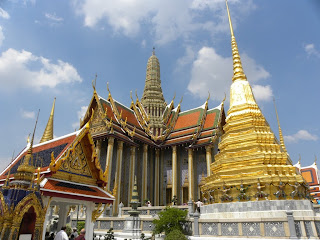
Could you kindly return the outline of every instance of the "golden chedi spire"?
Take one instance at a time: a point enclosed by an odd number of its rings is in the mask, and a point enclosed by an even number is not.
[[[279,118],[276,106],[275,99],[273,98],[275,110],[276,114],[277,120],[279,131],[279,136],[280,144],[282,148],[285,152],[287,152],[284,142],[284,140],[281,127],[280,124]]]
[[[163,131],[164,127],[162,116],[164,110],[166,105],[161,86],[160,73],[160,66],[159,61],[155,54],[155,50],[153,47],[153,51],[151,56],[148,60],[146,73],[145,86],[141,102],[147,113],[149,117],[150,121],[150,127],[154,135],[161,135],[162,131]]]
[[[224,132],[218,145],[219,153],[215,156],[215,160],[211,165],[211,169],[212,174],[206,178],[206,183],[202,188],[202,192],[214,191],[216,201],[223,199],[223,186],[231,190],[228,193],[233,201],[239,199],[240,194],[239,189],[249,187],[246,191],[246,196],[254,196],[257,191],[258,178],[266,186],[265,190],[269,195],[269,199],[275,199],[280,196],[274,194],[278,189],[280,182],[293,185],[296,181],[301,184],[300,189],[305,188],[301,185],[304,181],[301,175],[297,174],[295,169],[292,165],[291,161],[284,148],[280,145],[266,120],[256,102],[250,85],[243,70],[236,40],[234,36],[229,9],[226,1],[230,27],[233,63],[233,74],[232,83],[230,89],[230,106],[226,120],[226,123],[223,128]],[[285,190],[287,195],[291,194],[292,189],[288,186]]]
[[[56,98],[55,97],[53,103],[50,116],[44,132],[42,137],[40,141],[40,143],[54,139],[53,138],[53,127],[54,115],[54,111]]]

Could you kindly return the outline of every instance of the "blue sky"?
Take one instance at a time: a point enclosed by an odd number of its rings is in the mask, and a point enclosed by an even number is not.
[[[48,119],[54,97],[57,96],[54,127],[54,135],[58,137],[70,133],[78,127],[79,119],[92,97],[92,80],[97,73],[97,91],[102,97],[107,97],[107,81],[114,99],[129,106],[130,102],[130,91],[137,91],[140,98],[143,91],[147,61],[154,45],[160,62],[162,86],[166,101],[170,102],[176,93],[176,105],[183,95],[182,110],[193,108],[203,104],[210,91],[211,97],[209,107],[214,107],[221,103],[226,91],[228,102],[232,73],[230,35],[225,4],[224,0],[125,0],[111,1],[107,0],[41,1],[0,1],[0,98],[1,120],[0,156],[1,170],[10,161],[13,150],[17,155],[26,144],[27,135],[33,130],[36,113],[40,108],[40,115],[35,141],[39,142]],[[278,135],[277,123],[272,99],[275,98],[286,145],[292,160],[296,163],[301,153],[301,165],[310,165],[319,153],[320,131],[318,121],[320,114],[317,107],[320,102],[319,92],[320,86],[319,72],[320,58],[320,2],[316,0],[301,1],[295,0],[276,1],[228,0],[236,37],[245,72],[253,88],[257,101],[273,131]]]

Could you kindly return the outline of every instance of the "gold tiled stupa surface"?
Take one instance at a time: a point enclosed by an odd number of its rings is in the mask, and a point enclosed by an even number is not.
[[[206,178],[206,184],[203,186],[202,191],[207,199],[211,196],[218,202],[222,201],[223,196],[229,196],[229,200],[223,199],[226,201],[232,201],[242,200],[248,200],[276,199],[275,193],[278,193],[279,200],[285,198],[279,194],[282,190],[288,198],[301,198],[307,195],[307,188],[301,175],[297,172],[290,159],[283,144],[279,143],[262,113],[256,102],[250,85],[242,68],[241,61],[233,31],[229,11],[228,11],[231,32],[233,63],[233,81],[230,91],[230,106],[226,120],[226,123],[223,128],[224,132],[218,147],[220,151],[215,157],[215,161],[211,165],[211,175]],[[259,191],[265,194],[263,197],[255,197]],[[283,143],[282,133],[280,137],[280,142]]]

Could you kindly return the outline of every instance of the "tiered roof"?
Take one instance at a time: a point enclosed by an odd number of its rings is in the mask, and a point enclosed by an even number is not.
[[[181,101],[175,109],[173,101],[165,108],[162,117],[165,128],[161,135],[155,134],[151,131],[149,117],[137,96],[135,103],[133,99],[129,108],[113,99],[110,92],[107,100],[98,95],[94,88],[93,96],[84,118],[81,122],[80,126],[84,126],[91,118],[91,133],[94,138],[100,138],[108,136],[113,136],[129,143],[129,144],[136,145],[138,141],[157,147],[162,147],[183,144],[188,144],[192,147],[196,147],[212,143],[222,127],[224,123],[225,114],[224,112],[223,103],[212,109],[208,109],[208,100],[201,106],[197,108],[181,112]]]
[[[88,200],[98,203],[110,203],[114,200],[111,194],[102,189],[106,184],[106,178],[101,169],[100,164],[96,155],[92,138],[89,132],[89,124],[87,124],[79,130],[73,133],[41,143],[32,146],[32,156],[30,164],[34,166],[36,170],[34,176],[40,173],[40,190],[42,195],[61,197],[73,199]],[[14,180],[19,166],[23,164],[24,160],[28,153],[30,145],[28,145],[9,165],[0,175],[0,186],[6,184],[6,181],[10,181]]]

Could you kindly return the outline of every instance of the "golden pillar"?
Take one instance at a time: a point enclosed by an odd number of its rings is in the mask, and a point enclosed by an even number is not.
[[[156,149],[155,152],[156,153],[155,158],[155,179],[154,194],[154,205],[157,206],[159,205],[159,197],[160,179],[159,173],[160,167],[160,149]]]
[[[207,173],[207,177],[211,175],[210,166],[212,162],[212,146],[210,145],[208,146],[206,146],[206,157]]]
[[[193,160],[193,149],[189,148],[188,149],[188,191],[189,199],[195,200],[194,199],[194,177]]]
[[[107,190],[110,191],[111,176],[112,162],[113,151],[114,143],[114,139],[113,137],[109,137],[108,140],[107,154],[106,159],[106,168],[105,168],[107,172]]]
[[[147,166],[148,154],[148,145],[146,144],[144,144],[143,149],[143,161],[142,178],[142,203],[146,198],[147,200],[147,172],[148,164]]]
[[[116,188],[116,191],[114,191],[115,197],[116,198],[114,208],[114,213],[117,214],[118,212],[118,206],[120,202],[121,181],[121,175],[122,163],[123,147],[123,143],[122,141],[118,141],[117,154],[117,160],[116,171],[115,180],[115,184],[114,188]]]
[[[130,164],[129,181],[129,187],[128,191],[129,191],[128,199],[128,203],[130,203],[131,202],[132,192],[134,184],[135,169],[136,153],[136,148],[135,146],[131,146],[130,149]]]
[[[178,147],[174,146],[172,148],[172,197],[176,196],[177,198],[177,179],[178,181],[177,174],[177,148]]]

